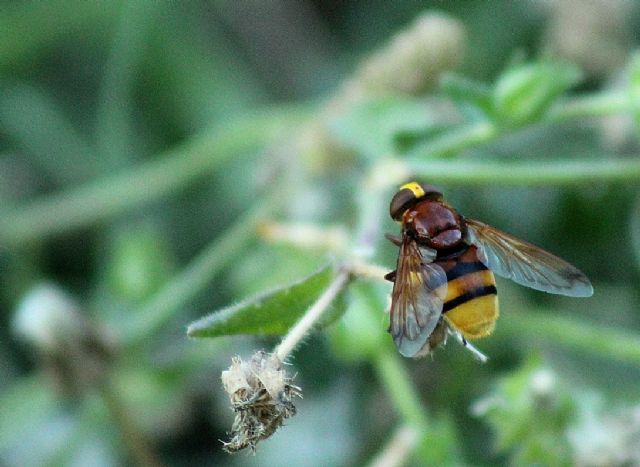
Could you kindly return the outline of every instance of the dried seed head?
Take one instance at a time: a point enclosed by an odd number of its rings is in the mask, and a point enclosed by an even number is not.
[[[258,442],[268,438],[283,424],[284,420],[293,416],[297,411],[291,399],[298,397],[302,397],[301,388],[291,384],[291,380],[286,374],[279,359],[274,355],[259,351],[248,361],[244,362],[238,357],[232,358],[232,364],[228,370],[222,372],[221,377],[224,389],[228,393],[232,408],[237,413],[232,427],[230,441],[223,443],[223,447],[228,453],[236,452],[248,447],[254,451]]]

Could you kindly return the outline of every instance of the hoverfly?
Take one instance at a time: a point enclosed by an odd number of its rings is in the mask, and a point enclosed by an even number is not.
[[[412,182],[402,186],[392,199],[390,205],[390,216],[402,225],[402,237],[387,235],[388,239],[400,248],[396,270],[385,276],[393,285],[389,330],[400,353],[408,357],[419,357],[427,354],[439,344],[446,342],[447,335],[454,335],[482,361],[487,359],[467,341],[491,335],[499,314],[496,285],[493,272],[528,287],[546,292],[577,297],[587,297],[593,294],[592,285],[583,273],[565,261],[529,243],[516,238],[479,221],[465,218],[443,200],[443,194],[434,186]]]

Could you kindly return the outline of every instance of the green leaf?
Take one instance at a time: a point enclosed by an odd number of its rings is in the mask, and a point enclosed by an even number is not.
[[[356,361],[368,358],[376,354],[385,343],[389,336],[386,330],[389,325],[381,320],[382,312],[388,291],[388,287],[381,296],[377,286],[368,282],[356,281],[349,289],[347,296],[348,310],[344,318],[330,333],[332,347],[336,354],[347,361]]]
[[[220,310],[191,324],[186,331],[190,337],[211,337],[241,334],[276,335],[284,334],[302,317],[305,312],[318,298],[329,285],[336,274],[332,267],[326,267],[300,281],[291,285],[271,291],[254,298]],[[335,308],[326,315],[325,320],[321,322],[325,324],[334,319],[344,310],[344,306],[340,306],[341,300],[336,300]]]
[[[455,101],[470,104],[480,109],[486,114],[491,114],[493,109],[491,88],[484,83],[470,79],[466,77],[453,73],[448,73],[443,76],[440,84],[442,91]]]
[[[424,102],[418,100],[394,97],[387,97],[366,101],[358,105],[350,112],[332,121],[330,127],[332,134],[342,143],[368,157],[375,158],[387,155],[396,149],[395,137],[399,134],[406,134],[421,133],[437,123],[437,118],[430,113],[429,108]]]
[[[512,67],[502,74],[496,84],[493,95],[494,110],[497,117],[504,125],[514,127],[520,126],[534,122],[542,117],[557,97],[578,83],[581,79],[581,72],[576,66],[566,63],[541,62]]]

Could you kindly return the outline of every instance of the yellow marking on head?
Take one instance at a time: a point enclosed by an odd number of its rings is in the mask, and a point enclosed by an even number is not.
[[[400,190],[407,189],[411,190],[416,198],[418,199],[424,196],[426,194],[425,193],[422,187],[416,182],[411,182],[406,184],[405,184],[400,187]]]

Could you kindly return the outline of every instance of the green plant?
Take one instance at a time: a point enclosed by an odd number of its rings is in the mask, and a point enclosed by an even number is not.
[[[498,438],[499,454],[515,462],[565,462],[589,457],[578,448],[594,405],[568,402],[564,388],[577,378],[602,376],[607,391],[629,391],[640,360],[637,325],[638,203],[640,160],[606,144],[601,122],[609,117],[632,116],[626,136],[637,145],[638,59],[629,56],[622,85],[610,88],[581,83],[577,65],[547,58],[512,64],[485,84],[458,71],[468,44],[462,23],[444,14],[425,14],[367,59],[323,101],[263,104],[263,90],[226,49],[225,34],[214,37],[219,49],[203,51],[180,6],[165,4],[149,15],[147,1],[114,2],[101,11],[85,2],[51,2],[46,5],[14,5],[0,20],[0,74],[8,76],[14,62],[26,67],[46,43],[83,30],[99,43],[106,24],[114,27],[97,99],[95,135],[82,135],[51,93],[31,84],[0,86],[0,126],[5,137],[24,152],[56,190],[42,193],[25,181],[25,200],[9,189],[12,171],[0,172],[0,248],[4,303],[21,304],[41,275],[51,275],[79,298],[69,329],[38,319],[27,337],[41,366],[59,376],[59,362],[73,361],[76,378],[66,379],[71,398],[54,394],[35,372],[1,368],[0,461],[27,463],[69,463],[91,445],[112,464],[123,457],[121,443],[140,464],[153,465],[174,455],[163,441],[180,430],[186,413],[205,412],[217,422],[229,414],[206,407],[202,393],[215,400],[224,392],[211,382],[237,353],[223,380],[238,418],[229,450],[255,446],[294,414],[301,390],[312,400],[326,386],[347,380],[340,393],[356,393],[348,404],[366,424],[341,463],[367,461],[443,465],[495,463],[495,454],[484,449],[488,425]],[[393,268],[395,248],[385,244],[383,234],[396,229],[387,214],[389,197],[398,185],[415,178],[442,185],[465,213],[485,213],[498,227],[526,232],[523,237],[564,249],[595,283],[596,297],[578,304],[522,291],[498,282],[503,313],[494,336],[480,343],[492,359],[483,368],[451,344],[430,360],[414,362],[400,357],[386,332],[385,312],[390,285],[381,278]],[[562,372],[559,402],[544,413],[557,422],[533,432],[517,416],[538,423],[532,410],[530,381],[540,369]],[[486,426],[468,419],[469,402],[487,394],[490,388],[508,403],[476,411]],[[59,263],[80,258],[80,274],[58,275],[46,259],[58,241]],[[310,417],[303,404],[279,436],[292,437]],[[106,326],[117,336],[108,358],[96,360],[84,341],[108,348]],[[31,452],[22,441],[61,431],[58,441]],[[138,92],[152,103],[152,118],[140,123],[142,111],[131,108]],[[215,436],[207,435],[207,455],[224,463]],[[136,70],[145,70],[150,89],[134,89]],[[125,272],[145,271],[135,289]],[[620,373],[632,375],[625,384],[607,387]],[[495,385],[492,379],[505,371],[515,375]],[[54,334],[54,352],[39,338]],[[574,385],[580,399],[592,382]],[[539,352],[544,356],[532,363],[521,355]],[[97,365],[103,378],[82,372]],[[193,393],[201,397],[196,411],[190,405]],[[334,401],[333,395],[324,400],[328,414]],[[49,28],[51,10],[59,27]],[[223,306],[245,296],[257,298]],[[620,429],[620,440],[634,434]],[[267,336],[284,336],[278,345]],[[215,310],[200,320],[203,308]],[[233,334],[260,336],[228,339]]]

